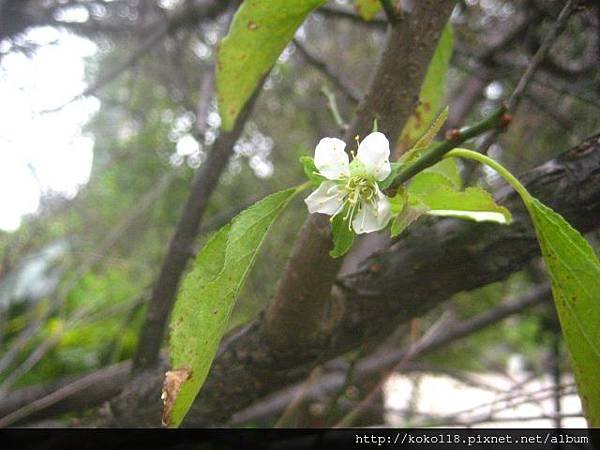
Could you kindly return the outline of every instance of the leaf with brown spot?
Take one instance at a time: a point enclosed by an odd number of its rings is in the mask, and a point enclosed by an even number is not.
[[[552,287],[556,308],[565,340],[568,348],[577,385],[587,419],[591,427],[600,427],[600,263],[594,251],[587,241],[558,214],[533,197],[524,199],[534,223],[544,261],[552,281]]]
[[[399,142],[401,152],[404,152],[413,146],[416,141],[426,133],[429,124],[433,122],[437,114],[440,110],[444,101],[448,69],[450,64],[453,48],[454,39],[451,25],[447,24],[443,31],[436,49],[430,63],[419,94],[419,103],[412,115],[407,122],[401,134]]]
[[[265,74],[269,71],[306,17],[311,11],[326,2],[326,0],[257,0],[243,2],[236,13],[227,36],[221,42],[218,49],[216,79],[218,104],[224,130],[231,130],[240,112]]]
[[[198,254],[192,268],[183,281],[172,315],[169,345],[171,363],[171,367],[189,367],[194,376],[183,379],[177,386],[176,396],[166,396],[169,401],[168,420],[169,426],[178,426],[184,418],[201,388],[206,378],[224,332],[239,292],[254,262],[266,234],[276,219],[295,194],[304,187],[299,187],[286,190],[270,195],[247,209],[234,218],[229,224],[219,230]]]
[[[163,384],[163,388],[161,398],[163,401],[162,425],[166,427],[171,426],[171,417],[174,404],[183,383],[191,377],[191,370],[186,367],[170,370],[165,373],[165,378]]]

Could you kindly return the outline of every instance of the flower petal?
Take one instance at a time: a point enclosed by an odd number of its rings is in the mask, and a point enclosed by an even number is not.
[[[335,138],[322,138],[316,147],[314,160],[315,164],[321,175],[331,180],[337,180],[350,174],[349,165],[349,159],[347,154],[344,150],[346,145],[342,140]]]
[[[310,213],[319,213],[326,214],[331,216],[336,214],[343,206],[344,193],[342,191],[339,185],[330,181],[325,181],[313,192],[304,200]]]
[[[374,177],[379,181],[383,181],[391,173],[391,168],[389,160],[390,152],[389,142],[383,133],[377,132],[373,132],[363,139],[358,148],[356,159],[360,161],[364,166],[368,174]]]
[[[368,233],[380,230],[386,227],[392,215],[391,212],[391,205],[387,197],[378,189],[375,202],[363,202],[359,210],[354,217],[352,223],[352,227],[357,234]]]

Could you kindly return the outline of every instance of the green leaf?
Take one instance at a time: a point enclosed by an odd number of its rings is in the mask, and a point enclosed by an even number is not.
[[[317,186],[327,179],[319,174],[314,162],[313,158],[309,156],[300,156],[299,160],[303,167],[305,175],[312,184]]]
[[[411,196],[416,197],[427,210],[423,211],[423,206],[419,210],[429,215],[446,216],[481,221],[490,221],[505,224],[511,223],[512,219],[510,212],[504,207],[497,205],[489,193],[480,188],[472,187],[460,192],[462,182],[455,158],[448,158],[421,172],[412,179],[407,190]]]
[[[420,201],[418,197],[408,193],[405,204],[399,215],[394,218],[391,225],[390,232],[392,238],[396,237],[428,211],[428,207]]]
[[[221,115],[223,130],[231,130],[238,115],[263,77],[267,74],[306,17],[312,10],[326,2],[326,0],[288,0],[284,2],[276,0],[253,0],[243,2],[236,13],[228,34],[220,44],[217,57],[216,82],[220,117]]]
[[[446,106],[416,143],[412,147],[409,151],[405,152],[400,158],[400,162],[403,164],[407,164],[411,163],[425,151],[432,143],[447,119],[449,112],[448,106]]]
[[[589,425],[593,427],[600,427],[600,378],[598,374],[600,370],[600,262],[588,242],[558,214],[531,196],[524,186],[502,165],[485,155],[466,149],[455,149],[446,154],[447,158],[460,157],[474,160],[487,165],[497,171],[518,193],[526,205],[533,222],[541,249],[543,258],[550,275],[556,308],[569,352],[581,400]]]
[[[343,210],[333,217],[332,222],[332,232],[334,244],[334,248],[330,252],[330,256],[337,258],[346,254],[352,246],[355,238],[355,234],[351,227],[349,220],[343,220],[347,214],[348,205]]]
[[[227,324],[238,294],[255,260],[259,248],[272,224],[296,193],[306,186],[300,186],[270,195],[244,211],[217,232],[198,255],[192,269],[184,280],[173,311],[170,327],[170,355],[172,368],[165,382],[165,408],[162,421],[169,426],[178,426],[187,413],[204,382]]]
[[[406,191],[401,187],[399,187],[396,193],[393,197],[388,197],[389,203],[390,201],[392,215],[396,215],[400,214],[406,205],[408,200],[408,195]]]
[[[377,14],[382,8],[380,0],[355,0],[354,4],[354,8],[356,11],[364,20],[369,21],[373,20]]]
[[[454,42],[451,24],[447,24],[443,31],[429,66],[419,94],[420,103],[409,119],[402,132],[400,139],[400,144],[403,149],[410,149],[418,139],[425,134],[429,126],[434,120],[438,111],[440,111],[445,95],[446,79]]]
[[[414,145],[414,149],[423,149],[429,146],[433,141],[443,126],[446,121],[448,117],[450,107],[446,106],[424,133]]]
[[[504,224],[508,224],[512,221],[512,217],[509,211],[505,208],[495,203],[491,195],[482,189],[477,187],[470,187],[463,191],[457,191],[445,186],[440,186],[439,188],[431,192],[427,195],[418,197],[429,209],[426,214],[440,216],[446,216],[473,220],[478,222],[483,221],[489,221]]]
[[[524,198],[534,224],[542,252],[543,258],[551,279],[554,299],[563,332],[570,355],[580,396],[590,427],[600,427],[600,262],[588,242],[558,214],[534,198]]]
[[[456,161],[455,159],[445,159],[424,170],[413,177],[410,182],[408,190],[412,193],[418,195],[424,195],[436,189],[441,186],[446,186],[455,190],[462,188],[462,182]]]

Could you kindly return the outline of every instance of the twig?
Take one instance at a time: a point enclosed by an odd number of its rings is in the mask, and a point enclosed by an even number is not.
[[[535,401],[539,401],[548,399],[554,397],[554,392],[550,392],[554,387],[546,387],[532,393],[520,393],[516,395],[512,394],[490,402],[483,403],[472,408],[460,411],[450,415],[430,419],[425,422],[416,423],[412,426],[419,427],[454,425],[473,425],[490,421],[496,421],[495,415],[506,410],[515,408],[517,406]],[[488,407],[494,409],[489,413],[480,415],[471,419],[462,421],[457,420],[458,416],[467,414]],[[576,393],[574,384],[568,384],[561,387],[562,394]],[[497,404],[505,403],[502,408],[497,408]],[[497,419],[511,421],[511,418]],[[576,415],[581,417],[581,414]]]
[[[351,86],[326,62],[311,51],[298,39],[294,39],[293,42],[297,49],[306,60],[310,64],[323,74],[332,84],[336,86],[345,97],[353,104],[357,104],[360,100],[361,97],[352,86]]]
[[[324,85],[321,89],[322,95],[326,97],[327,101],[327,106],[332,115],[335,122],[342,132],[346,132],[348,125],[343,119],[338,109],[336,99],[334,94]]]
[[[335,411],[337,404],[340,399],[347,391],[350,387],[354,381],[355,370],[358,362],[363,355],[363,350],[361,349],[360,351],[355,353],[351,358],[350,362],[347,369],[345,373],[344,382],[341,387],[337,390],[330,400],[322,415],[324,417],[330,417]]]
[[[77,271],[74,275],[55,295],[48,309],[42,317],[29,325],[17,338],[0,362],[0,368],[4,370],[9,367],[22,350],[45,322],[63,302],[68,294],[81,280],[87,274],[89,270],[105,258],[110,250],[125,234],[129,228],[139,217],[145,211],[153,204],[157,197],[164,192],[174,179],[174,172],[167,172],[149,191],[145,193],[134,208],[114,227],[110,231],[106,237],[100,244],[100,252],[92,255],[81,262]],[[58,342],[51,338],[40,345],[26,360],[27,364],[32,364],[30,368]],[[6,379],[14,379],[13,374]]]
[[[511,95],[505,104],[506,110],[513,115],[522,99],[527,87],[533,78],[537,70],[543,61],[555,39],[560,33],[577,4],[576,0],[568,0],[559,15],[552,27],[545,36],[540,47],[534,55]],[[498,129],[488,134],[484,139],[479,148],[480,152],[486,154],[490,147],[496,140],[499,134]]]
[[[312,370],[312,371],[308,378],[303,385],[303,389],[299,390],[295,398],[289,404],[275,424],[273,428],[289,428],[294,426],[296,414],[303,402],[306,393],[309,389],[321,375],[322,371],[322,367],[318,366]]]
[[[167,36],[171,29],[167,24],[162,24],[159,29],[153,32],[143,40],[141,44],[122,62],[82,91],[66,102],[57,107],[41,111],[41,114],[53,113],[62,109],[80,99],[94,94],[106,85],[117,78],[127,70],[135,65],[150,49]]]
[[[416,357],[432,352],[473,334],[546,300],[551,293],[549,286],[541,286],[529,293],[516,299],[508,301],[494,308],[463,322],[458,322],[424,347],[420,348],[419,353],[413,355],[413,361]],[[293,387],[283,391],[278,395],[273,395],[267,400],[260,402],[237,413],[233,416],[230,425],[237,425],[256,420],[278,411],[281,405],[288,404],[291,393],[298,387]],[[407,354],[407,349],[391,351],[385,349],[358,363],[355,369],[355,379],[361,379],[391,368],[398,364]],[[322,378],[308,395],[312,398],[325,396],[327,392],[336,390],[343,384],[344,378],[335,374],[329,374]]]
[[[516,109],[527,86],[533,77],[536,71],[546,56],[552,44],[566,23],[571,14],[577,5],[577,1],[573,0],[568,0],[559,15],[556,21],[544,38],[540,47],[530,62],[526,70],[506,104],[508,110],[512,112]]]
[[[390,188],[396,188],[416,174],[440,161],[442,157],[452,149],[457,147],[466,141],[472,138],[480,135],[487,131],[506,125],[505,108],[500,108],[476,124],[470,127],[460,130],[450,130],[447,134],[448,138],[427,150],[411,164],[406,167],[401,169]]]
[[[362,401],[349,413],[338,422],[334,427],[351,427],[355,421],[371,404],[382,389],[389,378],[393,373],[400,370],[415,356],[419,354],[422,348],[426,348],[429,343],[436,339],[442,332],[454,319],[452,314],[444,313],[431,327],[425,335],[418,341],[411,345],[406,353],[398,363],[390,370],[384,374],[376,385]]]
[[[440,421],[436,420],[436,417],[421,416],[421,421],[411,426],[418,427],[428,427],[432,426],[437,427],[444,427],[455,426],[470,427],[484,423],[512,422],[516,423],[530,421],[547,419],[550,420],[559,420],[563,418],[584,418],[583,413],[567,413],[558,415],[552,414],[543,414],[535,416],[499,417],[494,417],[492,414],[488,415],[484,415],[466,420],[461,420],[454,416],[446,417],[444,421]],[[404,412],[391,409],[390,412]]]
[[[227,165],[235,143],[240,137],[263,83],[260,83],[252,97],[247,103],[237,120],[233,130],[220,134],[214,144],[206,160],[194,177],[187,199],[164,260],[149,301],[144,324],[141,329],[139,341],[133,360],[132,370],[137,371],[150,367],[157,362],[166,326],[175,298],[181,277],[192,254],[191,249],[197,234],[210,197],[217,185],[221,174]]]
[[[29,402],[20,408],[0,418],[0,429],[12,425],[37,413],[58,405],[63,402],[79,394],[83,394],[85,399],[89,398],[88,389],[101,383],[110,388],[111,391],[118,391],[128,371],[129,362],[125,362],[106,368],[104,368],[82,377],[61,387],[55,391]]]

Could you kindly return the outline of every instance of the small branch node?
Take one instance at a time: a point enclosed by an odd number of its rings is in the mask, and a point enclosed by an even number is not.
[[[445,134],[445,139],[449,141],[459,140],[461,137],[461,133],[459,129],[457,128],[454,128],[447,130]]]

